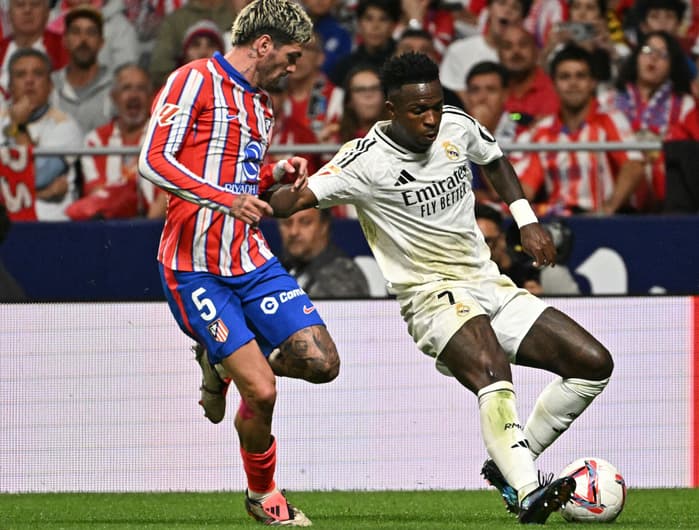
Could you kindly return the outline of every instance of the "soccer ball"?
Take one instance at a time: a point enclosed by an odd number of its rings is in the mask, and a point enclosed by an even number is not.
[[[561,511],[563,518],[570,522],[613,522],[623,510],[626,498],[626,487],[624,479],[617,469],[604,459],[593,457],[577,459],[564,468],[560,476],[570,476],[576,480],[576,488],[570,500]]]

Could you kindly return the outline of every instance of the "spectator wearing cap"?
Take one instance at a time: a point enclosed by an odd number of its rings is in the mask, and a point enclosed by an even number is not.
[[[103,31],[104,43],[98,56],[98,62],[113,71],[123,64],[137,62],[140,52],[140,43],[134,26],[124,14],[126,8],[124,0],[60,0],[53,8],[50,15],[48,28],[62,35],[65,31],[65,15],[72,9],[84,5],[90,5],[101,12],[103,19]]]
[[[192,25],[201,20],[212,20],[223,34],[228,31],[235,15],[231,0],[190,0],[184,5],[163,19],[156,38],[150,61],[150,73],[156,89],[163,85],[167,77],[177,66],[185,34]]]
[[[215,52],[224,53],[225,46],[222,34],[215,22],[208,20],[201,20],[192,25],[185,34],[182,46],[182,53],[179,65],[184,64],[197,59],[208,58],[212,57]]]
[[[84,5],[73,9],[66,14],[65,21],[66,25],[63,41],[69,56],[69,63],[62,69],[53,73],[52,78],[55,89],[53,96],[54,103],[62,110],[75,118],[84,133],[107,122],[111,117],[111,105],[109,95],[111,84],[111,71],[97,61],[98,54],[103,45],[103,18],[99,11],[88,5]]]
[[[68,57],[61,43],[61,36],[46,28],[49,15],[49,0],[9,0],[9,6],[8,10],[11,34],[0,41],[0,90],[6,93],[9,85],[9,59],[17,50],[25,48],[34,48],[44,53],[49,57],[52,68],[57,69],[62,67],[67,63]]]

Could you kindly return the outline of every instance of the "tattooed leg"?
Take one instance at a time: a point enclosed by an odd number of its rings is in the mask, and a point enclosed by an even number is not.
[[[324,326],[311,326],[297,331],[285,341],[269,356],[268,361],[276,375],[301,379],[314,383],[323,383],[331,381],[338,376],[340,362],[335,344]]]

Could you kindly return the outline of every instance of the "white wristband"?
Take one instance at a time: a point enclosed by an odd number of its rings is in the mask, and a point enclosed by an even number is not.
[[[280,182],[285,175],[286,175],[286,171],[284,167],[287,162],[286,158],[277,162],[274,167],[272,171],[272,176],[275,182]]]
[[[509,209],[518,227],[521,228],[526,225],[539,222],[527,199],[522,198],[517,200],[516,200],[509,205]]]

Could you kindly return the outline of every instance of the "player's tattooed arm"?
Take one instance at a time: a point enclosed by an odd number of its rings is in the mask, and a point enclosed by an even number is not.
[[[521,184],[509,160],[504,155],[496,160],[482,167],[485,174],[501,198],[506,204],[510,204],[516,200],[525,197]]]
[[[276,375],[301,379],[314,383],[322,383],[330,381],[336,377],[339,370],[340,360],[334,343],[324,326],[316,325],[301,329],[284,341],[277,350],[273,351],[268,360],[273,370]]]

